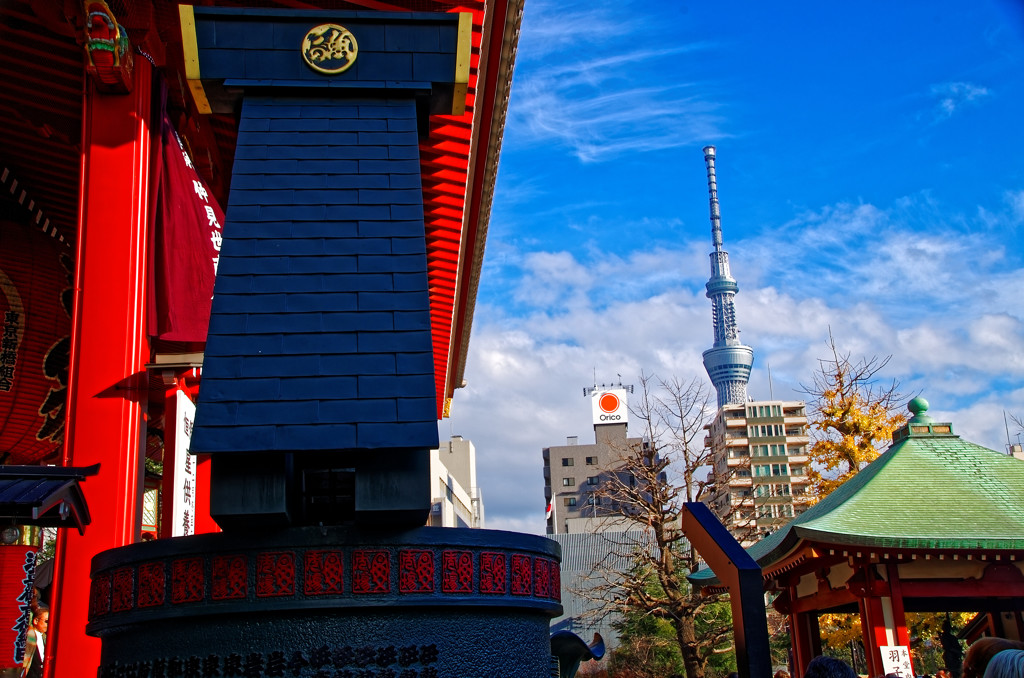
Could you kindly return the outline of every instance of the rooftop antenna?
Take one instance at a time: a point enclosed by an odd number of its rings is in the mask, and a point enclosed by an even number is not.
[[[771,374],[770,361],[767,361],[767,369],[769,384],[770,400],[774,400],[772,378]]]
[[[1006,410],[1004,408],[1003,412],[1004,420],[1004,426],[1006,431],[1007,443],[1007,448],[1008,452],[1012,454],[1012,443],[1009,432],[1007,416]]]

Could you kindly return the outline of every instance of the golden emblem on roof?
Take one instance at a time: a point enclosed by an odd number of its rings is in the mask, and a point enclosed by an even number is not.
[[[342,26],[335,24],[322,24],[309,30],[303,39],[302,54],[304,61],[312,68],[318,72],[330,75],[341,73],[348,69],[355,62],[358,51],[358,45],[352,33]]]

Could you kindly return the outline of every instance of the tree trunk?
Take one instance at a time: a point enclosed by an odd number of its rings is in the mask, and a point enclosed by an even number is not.
[[[684,665],[687,678],[704,678],[704,670],[698,652],[694,623],[692,617],[687,616],[677,619],[674,623],[677,639]]]

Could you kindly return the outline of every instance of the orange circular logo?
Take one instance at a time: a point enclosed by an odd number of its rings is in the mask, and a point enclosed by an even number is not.
[[[606,393],[601,395],[598,403],[600,408],[603,412],[610,413],[614,412],[620,407],[620,400],[614,393]]]

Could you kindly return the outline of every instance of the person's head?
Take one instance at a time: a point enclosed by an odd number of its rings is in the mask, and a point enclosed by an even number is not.
[[[986,668],[991,660],[997,653],[1010,649],[1024,649],[1024,644],[1017,641],[996,637],[983,637],[974,642],[968,649],[964,657],[962,678],[983,678]]]
[[[773,678],[790,678],[790,675],[788,671],[780,669],[774,674]]]
[[[1008,649],[996,653],[988,664],[984,673],[984,678],[1024,678],[1024,650],[1020,649]]]
[[[48,629],[49,609],[45,603],[40,603],[33,617],[32,626],[35,630],[42,633],[46,633]]]
[[[804,674],[804,678],[857,678],[852,668],[847,664],[841,660],[825,656],[818,656],[810,661]]]

